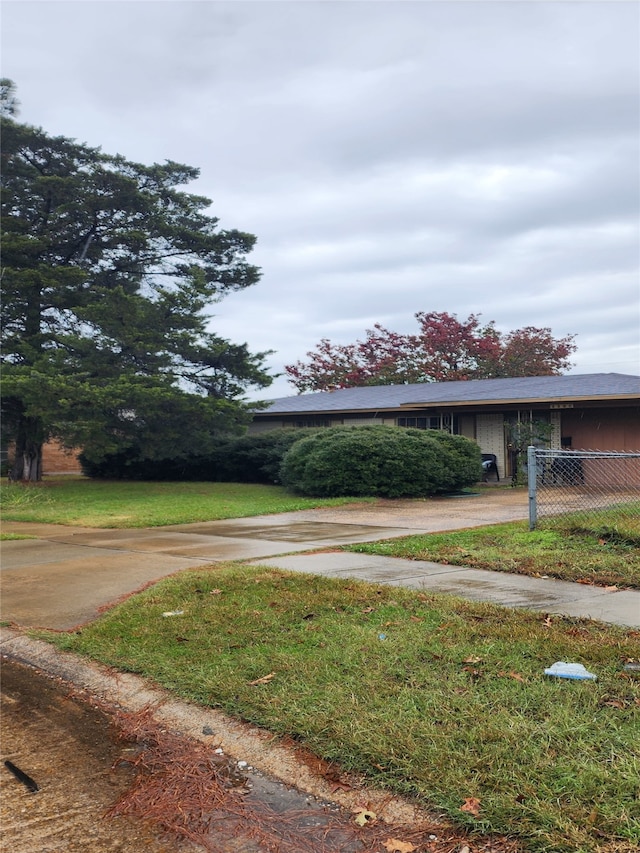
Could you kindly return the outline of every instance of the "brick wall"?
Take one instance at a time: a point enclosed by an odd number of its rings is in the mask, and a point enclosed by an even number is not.
[[[69,451],[64,448],[56,441],[50,441],[43,446],[43,474],[48,475],[60,473],[81,473],[81,467],[77,457],[77,452]]]

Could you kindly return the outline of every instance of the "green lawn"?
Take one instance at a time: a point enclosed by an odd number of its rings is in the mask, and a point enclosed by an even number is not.
[[[373,783],[413,797],[472,830],[516,835],[531,852],[631,853],[640,849],[640,680],[637,673],[624,669],[625,662],[640,659],[640,633],[590,622],[538,615],[413,591],[225,563],[172,577],[128,600],[79,633],[46,635],[51,642],[118,668],[144,674],[188,700],[215,707],[281,735],[292,736],[318,754],[364,776]],[[596,682],[557,681],[543,674],[557,660],[580,662],[597,675]],[[460,810],[469,796],[480,801],[477,817]],[[181,616],[164,617],[169,611],[184,611]]]
[[[556,520],[553,528],[530,531],[526,522],[516,522],[441,534],[418,535],[372,543],[344,546],[345,550],[389,556],[413,560],[422,560],[536,576],[547,576],[571,581],[636,588],[640,588],[640,534],[631,523],[616,530],[603,526],[600,519],[594,515],[588,522],[581,518],[579,525],[572,519]]]
[[[126,528],[149,527],[278,513],[323,506],[332,506],[353,503],[355,498],[313,499],[294,496],[281,487],[256,484],[193,482],[184,483],[92,480],[80,477],[47,478],[43,483],[25,486],[18,484],[0,486],[3,520],[61,524],[103,528]]]

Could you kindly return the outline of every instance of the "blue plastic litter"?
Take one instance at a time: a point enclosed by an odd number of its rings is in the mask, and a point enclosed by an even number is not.
[[[545,675],[561,678],[576,680],[597,680],[597,676],[587,670],[582,664],[576,663],[569,663],[562,661],[558,661],[548,668],[544,670]]]

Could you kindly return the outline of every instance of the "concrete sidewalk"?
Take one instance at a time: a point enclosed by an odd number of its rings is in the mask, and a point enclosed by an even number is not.
[[[402,585],[546,612],[596,619],[625,626],[640,627],[640,591],[608,591],[604,588],[454,566],[327,550],[315,554],[307,552],[348,544],[447,530],[454,530],[527,518],[527,493],[503,490],[459,498],[439,498],[421,501],[383,501],[273,515],[141,529],[93,529],[44,524],[5,522],[2,531],[20,533],[38,538],[2,542],[1,603],[2,620],[16,625],[68,630],[93,619],[118,600],[162,578],[181,571],[215,565],[220,561],[239,560],[286,569]]]
[[[629,627],[640,627],[640,590],[615,590],[545,578],[541,578],[419,561],[411,561],[388,557],[347,552],[331,552],[288,556],[259,560],[259,564],[281,569],[344,578],[348,577],[375,583],[398,585],[431,592],[450,594],[471,600],[492,602],[506,607],[523,608],[549,613],[597,620]]]

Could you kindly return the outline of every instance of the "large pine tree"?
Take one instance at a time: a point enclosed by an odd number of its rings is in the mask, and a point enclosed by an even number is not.
[[[248,422],[247,388],[267,386],[271,381],[263,366],[265,353],[251,354],[245,344],[235,345],[207,331],[210,307],[226,294],[256,284],[260,271],[245,260],[256,240],[252,234],[218,228],[218,220],[207,213],[211,201],[180,188],[198,177],[198,170],[175,162],[146,166],[63,137],[50,137],[45,131],[16,121],[13,84],[2,80],[2,354],[3,372],[2,401],[4,438],[15,443],[14,479],[40,479],[42,443],[52,436],[73,447],[81,447],[90,459],[128,448],[146,459],[174,458],[207,451],[221,432],[233,432]]]

